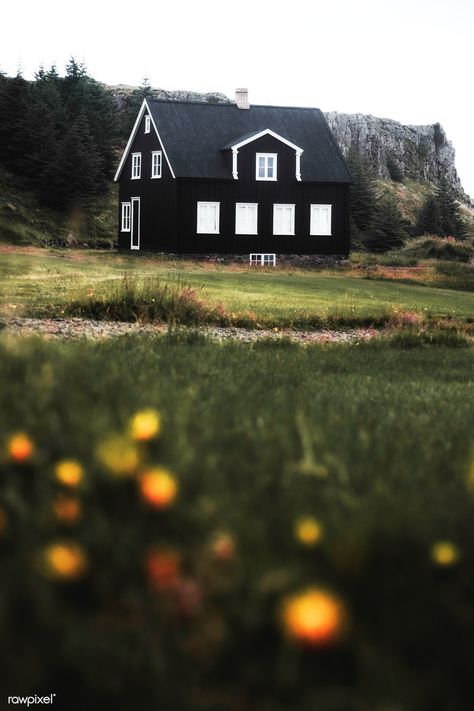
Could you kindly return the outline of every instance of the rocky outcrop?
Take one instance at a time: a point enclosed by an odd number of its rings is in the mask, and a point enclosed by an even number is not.
[[[157,100],[180,101],[205,102],[210,103],[229,103],[229,99],[224,94],[217,92],[205,93],[183,90],[167,90],[158,88],[150,90],[150,98]],[[127,107],[130,97],[137,91],[138,87],[126,85],[117,85],[108,87],[112,93],[119,109],[123,109]]]
[[[440,124],[414,126],[402,124],[393,120],[374,117],[370,115],[329,112],[325,116],[334,135],[344,154],[353,146],[370,161],[381,177],[390,179],[395,171],[402,175],[416,180],[425,179],[437,184],[441,177],[446,177],[458,195],[464,199],[467,197],[464,192],[455,167],[455,150]]]

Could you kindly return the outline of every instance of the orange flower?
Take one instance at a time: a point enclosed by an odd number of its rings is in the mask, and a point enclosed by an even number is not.
[[[212,542],[211,547],[212,554],[217,560],[225,562],[232,560],[235,554],[235,541],[232,535],[226,532],[218,532],[215,536]]]
[[[144,500],[151,506],[158,509],[162,509],[171,505],[176,497],[178,489],[177,481],[168,470],[160,467],[156,467],[146,471],[139,476],[139,486],[141,494]]]
[[[44,550],[44,557],[45,571],[50,577],[62,580],[74,580],[82,576],[87,568],[87,556],[80,545],[73,543],[66,542],[52,544]]]
[[[439,541],[434,544],[431,550],[431,556],[434,563],[442,567],[447,567],[456,564],[459,559],[459,552],[456,546],[449,541]]]
[[[289,637],[302,644],[312,646],[325,646],[339,640],[345,631],[347,616],[343,603],[331,593],[314,587],[293,595],[284,600],[281,613],[284,630]]]
[[[151,550],[147,555],[145,563],[148,579],[152,587],[159,590],[166,590],[176,587],[180,574],[180,556],[176,552],[170,551]]]
[[[70,460],[63,460],[57,463],[55,467],[55,474],[58,481],[67,486],[72,487],[78,486],[82,480],[84,473],[83,469],[80,463],[72,459]]]
[[[159,413],[153,409],[148,409],[137,412],[130,421],[130,432],[131,436],[134,440],[147,441],[157,436],[160,431],[161,425]]]
[[[63,523],[72,524],[78,521],[81,515],[81,505],[79,500],[73,497],[67,496],[58,496],[53,504],[53,510],[57,519]]]
[[[294,530],[296,539],[303,545],[308,547],[312,547],[318,544],[322,536],[323,531],[321,526],[315,518],[307,516],[297,519]]]
[[[8,453],[12,459],[19,463],[23,463],[30,459],[34,451],[34,445],[30,438],[22,431],[11,436],[7,443]]]

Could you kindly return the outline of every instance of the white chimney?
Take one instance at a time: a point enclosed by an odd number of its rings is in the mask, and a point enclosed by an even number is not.
[[[249,109],[250,105],[248,99],[248,88],[237,88],[235,94],[237,107],[240,109]]]

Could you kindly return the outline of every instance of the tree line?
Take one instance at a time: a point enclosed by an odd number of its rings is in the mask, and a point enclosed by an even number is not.
[[[351,189],[351,231],[353,246],[375,252],[382,252],[401,247],[408,238],[428,234],[443,237],[450,236],[459,239],[466,238],[466,230],[454,191],[446,179],[442,178],[434,192],[425,199],[414,224],[404,218],[396,199],[392,194],[380,191],[377,186],[375,169],[355,148],[351,147],[346,158],[353,177],[354,183]],[[391,157],[389,168],[391,180],[403,183],[403,176]]]

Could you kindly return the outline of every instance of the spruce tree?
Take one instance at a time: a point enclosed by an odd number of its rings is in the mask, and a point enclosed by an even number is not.
[[[439,206],[441,231],[439,236],[451,236],[463,240],[466,236],[466,230],[462,219],[458,201],[457,201],[453,190],[446,178],[441,178],[436,194],[436,198]]]
[[[439,235],[441,231],[441,215],[438,200],[433,196],[429,196],[425,201],[419,213],[415,229],[415,235],[420,236],[426,234]]]
[[[365,237],[363,243],[367,250],[374,252],[384,252],[401,247],[408,237],[400,210],[395,198],[391,195],[386,194],[378,198],[376,205],[375,216],[372,227]]]
[[[376,214],[376,203],[377,199],[375,181],[375,174],[370,164],[355,148],[351,147],[347,156],[347,160],[354,182],[351,188],[351,222],[355,228],[357,240],[364,239],[364,235],[370,231],[373,226]]]

